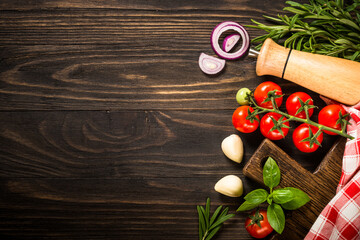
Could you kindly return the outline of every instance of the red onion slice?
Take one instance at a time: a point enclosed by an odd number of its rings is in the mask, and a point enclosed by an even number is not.
[[[202,71],[207,74],[216,74],[220,72],[225,66],[225,60],[216,58],[208,55],[204,53],[201,53],[199,59],[199,65]]]
[[[232,60],[237,59],[243,56],[248,51],[250,44],[250,39],[248,34],[244,27],[237,23],[235,22],[228,21],[221,23],[215,27],[211,35],[211,44],[213,49],[217,55],[224,59]],[[222,34],[228,30],[232,30],[235,31],[240,34],[240,35],[242,39],[242,45],[240,49],[233,53],[229,53],[224,51],[220,46],[219,43],[219,39]]]
[[[240,35],[238,34],[232,34],[230,35],[225,37],[224,41],[223,42],[222,48],[225,52],[229,52],[236,44],[239,40],[240,39]]]

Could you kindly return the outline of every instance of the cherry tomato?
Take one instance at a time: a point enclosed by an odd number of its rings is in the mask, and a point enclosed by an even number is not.
[[[312,132],[314,136],[318,130],[318,128],[314,126],[304,123],[303,123],[296,128],[293,133],[293,141],[295,145],[300,151],[308,153],[316,151],[318,149],[319,145],[315,143],[310,148],[310,142],[308,141],[301,141],[304,139],[309,137],[309,125]],[[323,133],[321,133],[317,138],[317,139],[320,144],[323,140]]]
[[[267,217],[267,211],[265,210],[257,210],[259,211],[252,212],[250,216],[246,218],[245,223],[245,227],[248,232],[252,237],[260,239],[265,237],[269,235],[273,230],[273,229],[270,224]],[[250,218],[251,215],[253,219]],[[260,228],[258,224],[260,224]]]
[[[268,96],[268,92],[276,90],[275,95],[282,96],[280,97],[275,98],[275,102],[278,108],[280,106],[283,100],[282,93],[280,86],[273,82],[270,81],[264,82],[257,86],[257,87],[254,92],[254,98],[257,104],[258,105],[264,108],[271,109],[273,108],[272,105],[271,101],[265,102],[264,101]]]
[[[318,118],[318,122],[323,125],[333,128],[337,130],[341,130],[341,124],[336,122],[339,120],[339,113],[340,111],[343,116],[344,114],[345,116],[346,112],[341,105],[337,104],[334,104],[326,106],[319,112]],[[324,132],[330,135],[336,135],[336,133],[324,130]]]
[[[298,92],[291,94],[287,99],[286,103],[286,107],[287,111],[290,115],[298,117],[304,119],[306,119],[306,116],[305,111],[301,111],[300,113],[296,114],[296,113],[301,106],[299,99],[301,99],[304,103],[308,100],[310,99],[309,104],[311,105],[313,104],[313,100],[312,99],[307,93],[303,92]],[[313,108],[308,109],[309,117],[313,116],[312,115],[314,110]]]
[[[235,128],[239,131],[245,133],[250,133],[254,131],[258,128],[260,119],[259,120],[259,116],[257,116],[255,117],[257,118],[252,121],[245,118],[248,116],[248,111],[252,112],[254,111],[252,107],[248,106],[239,106],[234,112],[232,118],[232,122]]]
[[[239,89],[236,95],[236,99],[239,104],[242,105],[249,105],[249,102],[247,98],[246,100],[247,94],[249,94],[252,92],[247,88],[242,88],[240,89]]]
[[[278,130],[269,131],[274,127],[274,123],[272,119],[272,118],[277,121],[282,117],[280,114],[271,112],[266,114],[262,117],[262,118],[260,122],[260,130],[263,135],[264,136],[269,139],[272,140],[279,140],[283,138],[288,134],[289,128],[284,127],[280,127],[283,133],[282,135]],[[289,127],[289,122],[286,122],[282,124],[288,127]],[[283,117],[282,120],[286,120],[287,119]]]

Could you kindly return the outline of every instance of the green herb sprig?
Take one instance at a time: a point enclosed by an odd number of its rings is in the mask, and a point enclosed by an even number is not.
[[[217,207],[210,219],[210,198],[207,198],[205,208],[202,206],[197,205],[197,209],[199,218],[199,240],[210,240],[220,229],[225,221],[235,216],[235,214],[228,214],[228,208],[223,209],[223,211],[221,211],[223,207],[221,206]]]
[[[290,210],[294,210],[306,204],[310,199],[306,193],[299,189],[292,187],[279,188],[273,189],[278,186],[280,182],[281,176],[280,170],[274,159],[269,157],[266,162],[263,169],[263,178],[264,184],[271,190],[268,192],[264,189],[258,189],[254,190],[249,193],[244,197],[245,201],[236,211],[245,211],[253,209],[257,207],[262,203],[266,202],[270,205],[267,208],[267,214],[268,220],[271,226],[274,230],[280,234],[282,233],[285,227],[285,215],[283,209]]]
[[[277,17],[263,16],[274,23],[274,25],[268,25],[252,20],[256,25],[247,25],[250,27],[264,30],[269,33],[252,39],[252,43],[259,44],[254,48],[259,50],[266,38],[271,38],[276,42],[290,48],[298,50],[348,59],[360,62],[360,0],[348,0],[350,1],[338,0],[333,1],[325,0],[309,0],[309,4],[303,4],[293,1],[285,1],[290,6],[283,9],[293,15],[277,15]]]

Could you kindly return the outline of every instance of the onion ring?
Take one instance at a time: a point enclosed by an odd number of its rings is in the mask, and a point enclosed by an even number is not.
[[[250,46],[250,38],[247,32],[244,28],[244,27],[239,24],[235,22],[229,21],[225,21],[216,26],[212,32],[211,37],[211,45],[215,53],[220,57],[224,59],[230,60],[234,60],[240,58],[245,55],[248,50]],[[220,47],[219,43],[219,39],[222,34],[228,30],[232,30],[235,31],[240,34],[240,35],[242,39],[242,45],[240,49],[235,52],[232,53],[226,52]]]

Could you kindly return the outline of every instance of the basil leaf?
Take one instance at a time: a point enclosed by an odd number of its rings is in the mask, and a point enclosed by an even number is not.
[[[280,170],[274,159],[273,159],[270,157],[269,157],[266,162],[263,169],[263,180],[265,185],[272,189],[273,188],[277,186],[280,182],[280,176],[281,178],[280,171]]]
[[[240,207],[236,210],[239,211],[245,211],[253,209],[259,205],[260,204],[253,204],[247,201],[244,202],[244,203],[240,205]]]
[[[285,225],[285,216],[283,211],[280,205],[274,203],[270,205],[269,205],[267,209],[267,214],[268,220],[271,226],[274,230],[280,234],[283,232]]]
[[[290,190],[292,193],[294,197],[292,200],[283,204],[282,205],[283,208],[287,210],[294,210],[304,205],[308,202],[310,201],[310,199],[308,195],[306,193],[299,189],[291,187],[287,187],[283,189],[285,189]]]
[[[268,196],[268,192],[266,190],[262,189],[256,189],[247,194],[244,198],[246,201],[252,204],[258,204],[265,202]]]
[[[288,202],[294,199],[294,196],[291,190],[285,189],[276,189],[278,190],[274,190],[273,194],[272,192],[274,202],[278,203],[279,204],[283,204]]]

